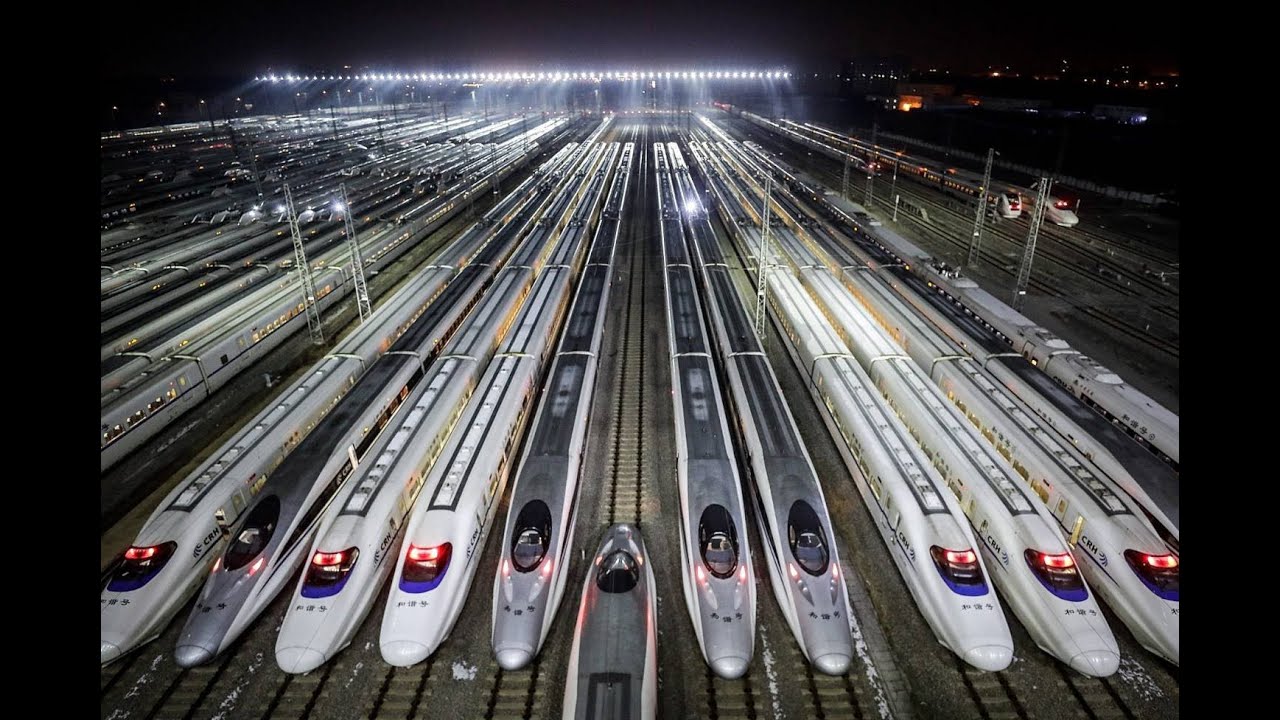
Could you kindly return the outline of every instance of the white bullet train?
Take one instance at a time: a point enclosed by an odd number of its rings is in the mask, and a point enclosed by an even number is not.
[[[886,407],[883,398],[796,280],[786,271],[771,272],[768,280],[772,315],[789,341],[788,349],[833,436],[853,479],[900,574],[939,643],[974,666],[987,671],[1003,670],[1012,662],[1013,642],[995,590],[990,584],[986,567],[957,499],[943,489],[944,484],[898,418]],[[760,249],[756,228],[738,222],[733,215],[729,171],[708,152],[705,156],[717,170],[710,184],[720,200],[721,213],[744,255],[754,261]]]
[[[546,233],[530,231],[475,311],[462,323],[456,336],[427,370],[425,378],[404,402],[407,411],[400,414],[394,432],[384,434],[370,456],[373,460],[359,467],[323,519],[309,554],[311,559],[300,579],[276,643],[276,661],[285,672],[307,673],[330,659],[349,642],[371,608],[374,599],[394,564],[387,559],[397,557],[403,520],[420,492],[427,472],[435,460],[502,337],[513,321],[533,282],[533,272],[525,264],[542,253]],[[520,236],[533,226],[535,213],[530,213],[521,226],[507,228],[509,235]]]
[[[461,612],[510,469],[510,460],[525,426],[547,356],[569,302],[574,272],[586,243],[566,244],[561,231],[570,218],[552,219],[549,228],[558,240],[512,333],[503,342],[463,413],[461,431],[451,437],[411,510],[405,534],[406,551],[400,553],[380,631],[380,648],[383,659],[394,666],[407,667],[428,658],[449,635]],[[593,151],[589,165],[579,170],[578,181],[585,188],[584,178],[603,154]]]
[[[732,281],[713,228],[677,143],[667,145],[689,235],[690,257],[696,260],[719,362],[728,382],[728,397],[739,427],[741,447],[746,448],[756,503],[755,511],[773,592],[806,659],[820,671],[833,676],[848,672],[853,654],[849,604],[831,520],[817,474],[775,376]],[[701,168],[705,163],[697,143],[690,142],[690,152]]]
[[[657,716],[657,678],[656,587],[651,563],[638,528],[620,523],[608,529],[587,570],[571,648],[562,707],[562,719],[567,720],[653,720]]]
[[[672,186],[665,146],[653,144],[663,259],[668,331],[673,391],[678,483],[681,515],[680,546],[684,567],[681,575],[687,607],[705,660],[717,676],[732,680],[744,675],[753,655],[756,613],[755,581],[752,569],[741,487],[717,377],[684,239],[680,206]]]
[[[1180,492],[1176,465],[1159,447],[1177,456],[1178,417],[1124,383],[1118,377],[982,290],[974,283],[937,264],[920,249],[886,227],[868,228],[828,202],[823,192],[799,181],[784,164],[764,154],[755,158],[779,173],[804,201],[847,234],[847,250],[872,269],[905,301],[978,362],[1033,412],[1095,464],[1136,502],[1166,543],[1177,551]],[[829,229],[820,222],[808,226],[816,237]],[[798,202],[796,198],[779,192],[780,203]],[[1021,355],[1014,351],[1030,338]]]
[[[494,579],[491,645],[499,665],[506,670],[517,670],[527,665],[540,651],[560,605],[567,579],[577,515],[577,495],[611,281],[612,262],[631,174],[635,143],[624,146],[558,350],[547,379],[514,484],[501,553]],[[595,203],[583,202],[569,232],[585,232]],[[596,174],[602,188],[610,162],[607,158]]]
[[[989,448],[912,362],[884,336],[827,270],[804,266],[798,271],[803,285],[818,302],[861,365],[900,412],[956,495],[975,529],[990,566],[995,567],[994,582],[1039,647],[1085,675],[1104,677],[1114,673],[1119,667],[1119,648],[1055,523],[1041,503],[1016,481],[1018,476]]]
[[[817,228],[810,227],[829,267],[840,271],[843,282],[883,328],[894,336],[998,452],[1010,459],[1016,471],[1050,511],[1065,537],[1080,533],[1074,556],[1086,560],[1080,567],[1090,585],[1116,613],[1143,646],[1177,665],[1179,660],[1179,558],[1166,549],[1157,532],[1134,503],[1068,441],[1061,437],[970,357],[906,306],[873,272],[863,266],[835,266],[854,261]]]
[[[528,188],[515,191],[446,249],[434,262],[378,307],[370,318],[211,456],[161,502],[130,545],[108,571],[101,599],[102,663],[108,663],[157,636],[205,580],[215,557],[225,549],[225,536],[218,526],[234,524],[265,480],[385,351],[419,345],[418,334],[446,336],[480,291],[487,265],[462,273],[462,268],[478,258],[494,231],[491,224],[515,211]]]
[[[1118,647],[1051,515],[1018,481],[1019,476],[978,435],[923,374],[814,255],[812,236],[779,205],[777,210],[785,226],[778,232],[783,238],[793,235],[804,242],[779,243],[804,287],[831,322],[834,329],[911,430],[958,498],[994,571],[992,579],[1039,646],[1079,672],[1097,677],[1113,674],[1119,666]],[[759,184],[749,177],[757,196],[763,194]],[[732,148],[739,158],[750,163],[739,147]]]
[[[448,320],[448,326],[415,324],[387,353],[380,357],[289,456],[266,479],[232,531],[228,548],[217,561],[179,638],[175,659],[183,668],[208,662],[236,639],[278,593],[304,558],[324,510],[401,404],[423,377],[423,366],[431,362],[478,297],[475,281],[482,289],[498,264],[511,252],[513,241],[487,244],[474,262],[463,268],[438,301]],[[527,202],[517,216],[522,227],[532,209]],[[548,191],[535,182],[534,198],[539,198]]]

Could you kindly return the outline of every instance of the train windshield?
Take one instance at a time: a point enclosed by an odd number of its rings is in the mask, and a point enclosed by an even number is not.
[[[639,568],[634,558],[624,550],[616,550],[609,555],[600,563],[596,579],[597,586],[601,591],[609,593],[621,593],[628,592],[636,586],[639,579]]]
[[[1046,554],[1033,549],[1027,549],[1024,555],[1029,566],[1040,581],[1051,593],[1062,599],[1072,601],[1083,601],[1089,596],[1081,575],[1070,553],[1056,554]]]
[[[1145,585],[1162,599],[1174,601],[1179,601],[1179,559],[1175,554],[1151,555],[1135,550],[1125,550],[1126,560]]]
[[[706,508],[699,524],[699,539],[703,561],[709,571],[718,578],[727,578],[731,576],[737,564],[738,551],[736,529],[728,512],[723,506],[713,504]]]
[[[177,542],[171,541],[159,545],[144,547],[131,546],[121,556],[111,574],[107,589],[116,592],[135,590],[143,586],[158,573],[172,556],[177,546]]]
[[[237,570],[245,566],[263,551],[270,540],[278,523],[280,510],[280,500],[273,495],[265,498],[251,510],[240,532],[228,550],[223,565],[227,571]]]
[[[826,571],[829,561],[829,553],[823,529],[813,508],[803,500],[797,500],[790,510],[788,521],[788,539],[792,553],[798,564],[810,575],[819,576]]]
[[[528,572],[533,570],[540,564],[546,553],[549,540],[551,520],[549,510],[545,503],[540,500],[534,500],[524,506],[517,517],[511,550],[511,561],[519,572]]]

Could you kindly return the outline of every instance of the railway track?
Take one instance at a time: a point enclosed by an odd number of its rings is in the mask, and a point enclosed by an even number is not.
[[[1117,331],[1127,337],[1131,337],[1174,359],[1180,359],[1180,345],[1151,331],[1150,324],[1142,326],[1092,306],[1078,305],[1072,295],[1043,280],[1032,277],[1029,282],[1030,286],[1042,294],[1060,299],[1069,303],[1086,316]],[[969,239],[950,229],[935,224],[919,222],[917,226],[966,253]],[[989,248],[979,250],[979,256],[991,267],[1012,278],[1016,278],[1016,267],[1011,268],[1006,265],[1007,259]],[[1152,306],[1176,324],[1178,313],[1165,306]]]
[[[1026,720],[1029,716],[1023,704],[1016,695],[1002,672],[986,672],[978,670],[967,664],[957,656],[955,662],[965,687],[974,703],[980,718],[984,720]]]
[[[1174,358],[1179,358],[1179,344],[1151,332],[1149,322],[1141,326],[1095,308],[1081,307],[1083,313],[1131,337],[1136,338],[1155,349]],[[1083,275],[1092,281],[1128,296],[1138,297],[1141,291],[1104,277],[1100,278],[1075,264],[1064,260],[1051,253],[1041,251],[1041,255],[1068,269]],[[948,232],[934,224],[917,223],[961,250],[967,252],[969,237],[960,237],[957,232]],[[1009,277],[1016,277],[1016,268],[1007,268],[1007,258],[988,249],[980,250],[980,257]],[[1033,278],[1030,285],[1041,292],[1051,296],[1071,301],[1072,297],[1044,281]],[[1179,317],[1178,311],[1166,305],[1150,304],[1151,310],[1176,325]],[[747,133],[754,139],[763,139],[775,148],[785,146],[751,127]],[[834,171],[811,168],[806,169],[810,174],[821,175],[821,179],[829,185],[833,182]],[[1140,285],[1177,294],[1156,282],[1140,276],[1128,280],[1136,279]],[[938,208],[942,205],[926,199],[928,204]],[[1013,240],[1000,236],[1004,240],[1016,244]],[[1123,277],[1113,270],[1117,278]]]
[[[225,673],[237,653],[224,653],[217,663],[182,670],[176,677],[149,712],[143,716],[145,720],[189,720],[195,717],[197,711],[208,698],[215,684]]]
[[[638,525],[642,518],[644,460],[643,456],[646,428],[649,421],[649,410],[644,389],[646,357],[646,305],[650,263],[644,251],[649,239],[644,233],[632,231],[634,224],[629,227],[630,262],[626,304],[622,324],[623,340],[614,363],[619,367],[609,432],[610,442],[606,464],[609,469],[608,490],[607,525],[625,522]],[[648,191],[647,178],[640,174],[638,187],[643,198]],[[648,148],[647,140],[637,148]]]
[[[399,667],[389,667],[377,691],[364,712],[359,716],[365,720],[411,720],[415,718],[429,718],[437,716],[430,708],[422,706],[425,699],[428,681],[436,667],[437,654],[432,654],[422,665],[405,668]]]
[[[1094,255],[1095,259],[1118,263],[1119,258],[1131,264],[1133,273],[1140,273],[1143,264],[1153,264],[1169,266],[1177,263],[1176,256],[1171,261],[1167,253],[1161,252],[1132,234],[1110,229],[1105,233],[1078,225],[1070,234],[1050,230],[1050,236],[1068,249],[1087,255]],[[758,133],[763,133],[762,129],[748,123],[743,123]],[[965,206],[962,211],[971,219],[972,208]],[[816,135],[816,139],[830,143],[831,139]],[[1176,288],[1164,287],[1165,291],[1176,293]]]
[[[1071,695],[1080,706],[1088,720],[1134,720],[1136,716],[1118,694],[1111,678],[1096,678],[1083,676],[1057,664],[1056,667]]]

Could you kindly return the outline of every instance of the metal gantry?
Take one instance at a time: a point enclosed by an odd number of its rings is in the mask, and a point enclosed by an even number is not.
[[[765,308],[767,289],[767,266],[769,254],[769,234],[771,209],[772,172],[766,176],[760,248],[757,259],[758,268],[757,291],[757,303],[755,317],[755,330],[763,348],[765,341],[764,326]]]
[[[283,186],[287,214],[295,252],[295,268],[299,275],[303,292],[303,303],[310,333],[313,343],[320,344],[324,343],[323,331],[312,274],[305,253],[292,196],[289,186],[286,182]]]
[[[361,253],[352,216],[353,213],[344,182],[340,185],[341,193],[342,212],[347,239],[347,243],[351,254],[351,267],[358,311],[362,324],[371,314],[371,303],[369,298]]]
[[[842,180],[842,190],[841,195],[847,200],[851,200],[849,193],[849,176],[850,162],[854,148],[852,139],[854,130],[850,127],[848,149],[845,153]]]
[[[1049,200],[1049,192],[1053,180],[1047,178],[1041,178],[1037,186],[1037,195],[1021,265],[1014,290],[1013,307],[1017,310],[1021,309],[1029,281],[1037,236],[1046,210],[1046,204]]]
[[[967,263],[967,267],[975,267],[979,260],[979,249],[984,222],[988,207],[987,199],[989,191],[993,161],[995,153],[994,148],[990,148],[988,154],[981,186],[978,195],[978,205],[976,213],[973,232],[969,248]]]

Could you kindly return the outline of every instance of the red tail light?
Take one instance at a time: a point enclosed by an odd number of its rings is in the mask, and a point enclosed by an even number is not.
[[[317,551],[314,555],[312,561],[313,565],[324,567],[339,565],[344,561],[344,552],[328,553]]]
[[[1075,563],[1070,554],[1051,555],[1047,554],[1042,554],[1042,559],[1043,563],[1046,567],[1063,569],[1073,567]]]
[[[955,564],[970,564],[976,562],[976,554],[971,550],[956,551],[948,550],[943,554],[947,562]]]
[[[408,555],[409,560],[417,562],[428,562],[438,560],[441,553],[441,547],[423,547],[411,546]]]
[[[1177,568],[1179,564],[1177,556],[1172,555],[1155,556],[1148,555],[1144,557],[1144,562],[1154,568],[1167,569]]]
[[[158,551],[158,547],[153,546],[149,547],[129,547],[124,554],[125,560],[144,560],[153,557]]]
[[[1055,203],[1055,207],[1060,209],[1064,209],[1068,207],[1068,203],[1064,200],[1060,200]]]

